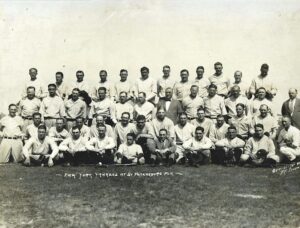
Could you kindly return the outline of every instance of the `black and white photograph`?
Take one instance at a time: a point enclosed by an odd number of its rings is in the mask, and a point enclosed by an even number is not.
[[[298,68],[300,59],[300,1],[294,0],[85,0],[0,0],[0,102],[0,227],[214,227],[245,227],[300,228],[300,94],[300,77]]]

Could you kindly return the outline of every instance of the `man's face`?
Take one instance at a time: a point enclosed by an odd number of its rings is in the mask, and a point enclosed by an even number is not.
[[[164,67],[163,70],[163,74],[165,77],[169,77],[170,73],[170,68],[166,67]]]
[[[235,129],[228,129],[228,132],[227,132],[229,139],[234,139],[236,137],[237,133]]]
[[[216,95],[216,89],[214,88],[209,88],[208,93],[210,94],[208,95],[212,97]]]
[[[96,119],[96,125],[99,126],[103,126],[105,122],[103,116],[97,116]]]
[[[259,127],[255,127],[255,136],[259,138],[261,138],[264,134],[264,130],[263,129]]]
[[[143,118],[142,120],[138,120],[137,122],[137,126],[139,129],[143,129],[145,125],[145,121]]]
[[[145,98],[143,94],[139,93],[141,94],[138,94],[138,101],[142,104],[145,102]]]
[[[76,77],[78,82],[79,82],[83,81],[84,75],[83,73],[76,73]]]
[[[187,82],[188,80],[189,75],[188,72],[185,71],[181,72],[181,76],[180,74],[181,78],[182,83],[183,82]]]
[[[141,72],[142,78],[146,79],[147,77],[148,79],[149,74],[150,73],[146,70],[142,70]]]
[[[129,122],[129,118],[130,118],[128,114],[122,114],[121,118],[121,122],[123,125],[127,125]]]
[[[98,127],[98,134],[100,138],[104,138],[105,137],[106,129],[105,127]]]
[[[101,89],[102,90],[98,90],[98,95],[100,100],[104,100],[106,96],[106,92],[105,91]]]
[[[38,139],[42,140],[45,139],[46,135],[46,130],[44,129],[38,129]]]
[[[79,118],[80,119],[76,119],[76,126],[80,128],[82,127],[84,123],[83,124],[83,120]]]
[[[236,83],[240,83],[241,82],[242,74],[241,72],[236,72],[234,75],[235,81]]]
[[[158,119],[162,120],[163,118],[164,120],[165,115],[165,111],[163,109],[159,109],[157,112],[157,114],[156,114]]]
[[[202,139],[203,138],[203,134],[202,130],[196,130],[195,133],[195,137],[197,141],[198,139],[198,141]]]
[[[204,73],[204,69],[200,68],[196,70],[197,78],[202,78]]]
[[[38,72],[34,69],[30,69],[29,72],[30,77],[32,80],[36,79],[37,73]]]
[[[199,120],[203,120],[205,118],[205,114],[204,110],[199,110],[198,112],[197,110],[197,115]]]
[[[214,66],[216,74],[217,75],[221,75],[222,73],[222,69],[223,69],[222,65],[219,64]]]
[[[120,74],[121,81],[126,81],[128,76],[128,72],[126,71],[122,71]]]
[[[268,108],[264,105],[260,107],[259,112],[260,110],[260,114],[262,117],[266,117],[268,113]]]
[[[262,76],[266,76],[268,73],[269,69],[264,67],[262,67],[261,70],[261,74]]]
[[[27,89],[27,96],[29,99],[33,99],[35,96],[35,90],[31,88],[29,89]]]
[[[127,98],[127,97],[126,93],[120,93],[119,99],[122,104],[124,104],[126,102]]]
[[[60,119],[56,121],[56,129],[58,130],[62,130],[64,126],[64,124],[63,120],[60,120]]]
[[[50,96],[52,97],[55,96],[56,92],[56,88],[54,86],[50,86],[49,88],[48,86],[48,91]]]
[[[80,133],[79,129],[76,129],[72,130],[72,136],[74,140],[76,140],[80,137]]]
[[[39,126],[41,123],[41,116],[37,115],[34,115],[33,118],[33,122],[35,126]]]
[[[224,123],[224,117],[218,117],[217,120],[217,126],[221,127]]]
[[[290,127],[291,123],[290,119],[286,118],[283,118],[282,120],[282,124],[284,128],[288,129]]]
[[[180,115],[179,119],[179,123],[183,126],[185,126],[187,122],[187,116],[185,115]]]
[[[131,136],[127,136],[127,143],[128,145],[132,145],[134,141],[133,137]]]
[[[289,91],[289,95],[290,99],[293,99],[297,97],[297,91],[294,89],[290,89]]]
[[[236,109],[237,116],[242,116],[244,114],[244,110],[241,106],[237,106]]]
[[[259,99],[264,99],[266,95],[266,91],[264,89],[260,89],[259,88],[258,93],[257,95]]]
[[[105,72],[101,72],[99,73],[100,79],[103,83],[104,82],[107,80],[107,74]]]
[[[72,99],[74,100],[78,100],[79,96],[79,91],[75,90],[74,90],[72,92]]]
[[[14,106],[10,106],[9,109],[9,115],[13,117],[15,116],[17,111],[17,107],[13,105]]]
[[[240,88],[236,86],[234,86],[231,91],[233,96],[235,97],[239,97],[240,93]]]
[[[197,96],[198,92],[198,87],[193,86],[192,88],[191,86],[190,93],[191,97],[195,98]]]
[[[169,99],[173,98],[172,97],[172,90],[171,89],[167,89],[166,91],[165,89],[165,97]]]
[[[61,74],[56,74],[55,77],[56,77],[56,81],[57,83],[61,83],[63,80],[63,78]]]
[[[167,138],[167,134],[166,131],[160,131],[159,134],[159,138],[163,141]]]

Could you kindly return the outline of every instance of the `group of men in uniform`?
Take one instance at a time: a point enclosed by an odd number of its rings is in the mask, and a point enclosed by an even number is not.
[[[230,78],[224,75],[222,63],[214,63],[215,73],[207,79],[203,77],[205,67],[199,66],[196,70],[197,77],[193,80],[189,80],[189,72],[185,69],[180,72],[181,81],[175,82],[170,76],[170,66],[163,66],[163,77],[157,80],[149,76],[149,68],[141,67],[141,77],[133,84],[127,80],[128,72],[122,68],[120,72],[120,81],[113,84],[107,80],[107,73],[104,69],[99,72],[100,80],[93,88],[86,83],[83,71],[76,71],[76,81],[68,86],[64,81],[62,72],[57,72],[55,82],[49,84],[47,92],[37,77],[37,69],[33,68],[29,70],[30,79],[26,84],[20,101],[16,104],[9,104],[9,114],[0,120],[1,127],[0,162],[5,163],[10,161],[21,162],[25,165],[45,165],[52,166],[58,163],[69,165],[88,164],[104,165],[109,164],[150,164],[154,166],[163,163],[170,166],[176,163],[198,166],[212,162],[217,164],[228,165],[237,164],[241,165],[250,164],[261,166],[273,166],[279,162],[296,162],[300,156],[300,101],[297,97],[297,90],[292,87],[289,91],[289,98],[282,106],[282,119],[278,125],[277,114],[272,105],[272,100],[277,92],[272,79],[268,74],[269,67],[266,63],[262,65],[258,76],[253,79],[249,87],[242,81],[242,71],[234,72],[234,82],[230,83]]]

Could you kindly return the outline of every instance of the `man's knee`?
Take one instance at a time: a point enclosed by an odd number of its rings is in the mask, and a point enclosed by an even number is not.
[[[240,161],[245,162],[249,159],[250,156],[246,154],[242,154],[240,158]]]

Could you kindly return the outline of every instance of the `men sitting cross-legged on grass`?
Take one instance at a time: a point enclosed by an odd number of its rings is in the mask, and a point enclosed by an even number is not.
[[[159,136],[154,141],[155,143],[155,147],[151,148],[151,155],[150,162],[153,166],[164,163],[168,166],[172,166],[175,162],[176,156],[175,157],[176,146],[172,138],[168,137],[168,131],[165,129],[160,129],[159,132]]]
[[[99,126],[98,129],[98,137],[94,137],[89,140],[86,145],[86,148],[89,152],[90,163],[101,165],[104,164],[113,164],[114,160],[114,150],[116,146],[113,138],[106,135],[106,129],[105,125],[103,126]]]
[[[244,154],[242,154],[240,159],[241,163],[241,164],[248,163],[258,166],[272,166],[279,162],[279,158],[275,153],[275,147],[272,139],[271,139],[267,136],[264,133],[264,126],[261,124],[256,124],[254,127],[255,131],[254,136],[248,139],[244,148]]]
[[[29,166],[32,164],[35,165],[40,165],[44,166],[46,164],[50,167],[54,165],[54,164],[53,160],[58,157],[57,156],[59,151],[57,146],[53,139],[49,138],[51,137],[46,136],[46,126],[41,124],[38,128],[38,136],[37,138],[33,137],[29,139],[26,143],[23,148],[23,154],[25,158],[24,165]]]
[[[284,156],[284,159],[287,159],[289,163],[290,162],[294,162],[298,160],[299,160],[300,154],[300,134],[299,130],[295,127],[291,125],[291,121],[290,117],[286,116],[285,115],[282,119],[282,124],[283,128],[280,132],[278,137],[278,141],[280,153]]]
[[[59,151],[62,153],[67,166],[72,165],[77,165],[81,163],[87,163],[88,161],[88,154],[86,150],[87,139],[86,138],[81,136],[79,128],[75,126],[71,130],[72,133],[70,137],[62,141],[60,145],[59,146]]]
[[[223,139],[216,142],[215,146],[215,150],[212,151],[212,162],[215,163],[225,165],[231,165],[236,163],[239,162],[241,154],[242,154],[245,143],[243,140],[237,137],[237,130],[234,126],[230,126],[227,131],[227,137]]]
[[[185,150],[185,154],[189,164],[193,166],[198,167],[199,164],[208,164],[210,160],[210,151],[213,145],[212,141],[208,138],[209,137],[204,136],[204,130],[202,127],[198,126],[195,130],[195,136],[189,140],[183,143],[183,147]]]
[[[146,162],[145,161],[142,148],[141,147],[141,146],[135,143],[135,134],[133,133],[128,133],[126,137],[127,141],[126,143],[122,143],[119,147],[118,151],[116,152],[114,161],[119,164],[143,164]]]

